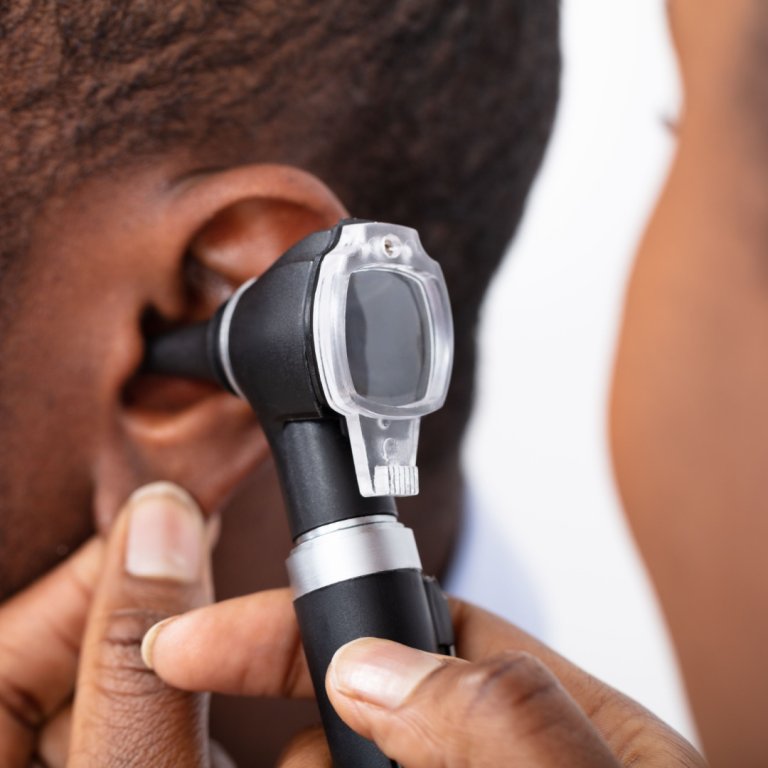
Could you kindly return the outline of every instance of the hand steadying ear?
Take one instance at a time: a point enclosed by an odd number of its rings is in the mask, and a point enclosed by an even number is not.
[[[138,490],[131,497],[116,521],[106,546],[104,568],[95,593],[83,640],[71,724],[67,766],[109,765],[210,766],[206,695],[191,696],[155,683],[140,671],[139,642],[147,626],[183,606],[189,607],[210,602],[212,595],[210,575],[210,539],[201,510],[184,490],[168,483],[156,483]]]
[[[206,523],[194,501],[182,489],[164,482],[139,489],[125,506],[106,543],[95,537],[60,567],[0,608],[0,764],[5,768],[25,768],[43,763],[49,768],[95,765],[195,765],[217,768],[232,766],[222,752],[207,742],[207,696],[180,693],[147,676],[139,657],[139,644],[145,629],[160,617],[210,601],[210,550],[216,522]]]

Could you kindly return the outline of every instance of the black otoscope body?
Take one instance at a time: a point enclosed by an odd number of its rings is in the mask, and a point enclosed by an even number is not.
[[[301,635],[331,752],[337,768],[392,768],[395,764],[372,743],[349,729],[334,711],[325,693],[325,673],[335,650],[350,640],[365,636],[388,638],[430,652],[452,653],[453,634],[445,597],[434,579],[424,576],[412,531],[398,522],[394,496],[418,494],[418,475],[415,461],[420,417],[439,408],[445,399],[452,360],[453,342],[450,308],[441,269],[423,250],[416,231],[402,226],[349,219],[328,230],[314,233],[291,248],[260,278],[243,285],[209,322],[152,340],[144,366],[147,371],[211,379],[248,401],[258,415],[273,452],[284,495],[294,545],[287,562]]]

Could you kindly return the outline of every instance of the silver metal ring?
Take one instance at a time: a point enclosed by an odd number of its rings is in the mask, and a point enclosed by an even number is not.
[[[239,397],[246,401],[247,399],[240,388],[235,378],[231,362],[229,348],[229,341],[232,318],[237,305],[243,293],[255,283],[258,278],[254,277],[241,285],[228,301],[224,309],[219,330],[219,351],[222,365],[229,384]]]
[[[422,566],[412,531],[391,518],[389,520],[349,526],[339,528],[337,523],[322,527],[330,530],[320,532],[298,544],[292,551],[286,563],[295,599],[319,589],[352,579],[381,572],[405,569],[421,570]]]

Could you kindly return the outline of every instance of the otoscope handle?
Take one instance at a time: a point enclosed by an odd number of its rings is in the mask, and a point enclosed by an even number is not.
[[[325,674],[335,652],[347,642],[362,637],[376,637],[393,640],[429,652],[452,653],[453,635],[447,602],[434,579],[425,578],[412,530],[399,523],[393,497],[364,498],[359,495],[348,437],[343,434],[337,419],[264,424],[279,473],[295,545],[287,562],[301,636],[328,741],[336,768],[392,768],[393,764],[375,745],[350,729],[337,715],[325,693]]]
[[[398,523],[379,517],[359,520],[360,525],[330,526],[327,532],[315,532],[311,538],[300,543],[291,554],[288,565],[296,597],[294,603],[304,648],[316,694],[325,731],[336,768],[391,768],[396,765],[371,742],[352,731],[335,712],[325,692],[325,674],[336,650],[353,639],[369,636],[393,640],[428,652],[453,653],[453,635],[447,603],[435,580],[422,574],[412,532]]]

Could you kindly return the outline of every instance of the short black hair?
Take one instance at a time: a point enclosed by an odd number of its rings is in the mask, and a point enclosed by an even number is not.
[[[0,301],[13,298],[6,279],[22,261],[35,214],[47,200],[87,178],[184,149],[220,162],[285,162],[303,167],[323,177],[357,217],[389,220],[418,227],[427,250],[442,263],[452,296],[457,330],[456,371],[448,408],[432,431],[456,438],[468,418],[472,397],[476,326],[481,298],[517,224],[551,130],[559,87],[559,0],[327,0],[318,4],[305,0],[81,0],[0,0],[0,286]]]

